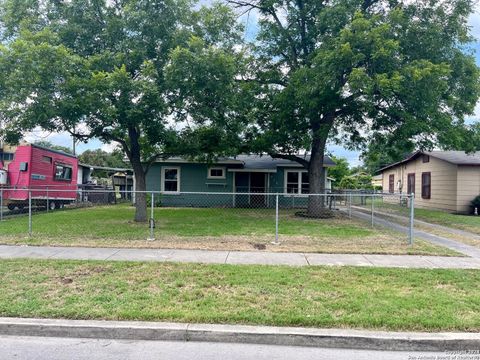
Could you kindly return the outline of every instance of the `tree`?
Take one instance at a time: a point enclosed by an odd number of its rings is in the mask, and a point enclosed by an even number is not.
[[[351,174],[348,162],[346,158],[337,157],[333,156],[330,156],[333,161],[335,162],[335,166],[330,168],[329,167],[328,174],[329,176],[335,179],[335,183],[337,186],[341,183],[342,179]]]
[[[124,161],[124,155],[120,149],[116,148],[111,152],[107,152],[101,149],[87,150],[78,156],[79,161],[85,164],[105,167],[118,168],[124,168],[126,165]]]
[[[147,220],[145,195],[146,185],[145,177],[151,163],[159,157],[187,154],[194,157],[194,150],[201,150],[206,153],[220,153],[224,150],[219,143],[206,141],[200,149],[191,149],[187,145],[203,134],[211,134],[216,125],[202,119],[186,117],[180,122],[179,110],[170,99],[175,94],[165,73],[168,66],[173,73],[170,55],[185,46],[190,47],[193,42],[206,48],[213,60],[217,57],[223,61],[236,53],[233,47],[238,29],[233,12],[219,4],[195,10],[194,4],[188,0],[166,0],[157,2],[145,0],[79,0],[63,1],[49,0],[39,1],[3,0],[0,29],[3,29],[3,44],[0,50],[0,85],[7,90],[1,94],[1,110],[8,118],[6,129],[7,137],[13,142],[26,130],[39,126],[44,129],[55,131],[66,131],[82,141],[95,137],[107,143],[117,142],[128,158],[136,178],[136,221]]]
[[[255,117],[256,126],[252,126],[246,138],[251,140],[251,148],[269,153],[273,157],[294,160],[309,170],[310,193],[323,193],[325,189],[323,162],[327,141],[336,141],[353,148],[358,148],[371,138],[390,135],[398,139],[409,139],[418,146],[427,147],[440,142],[446,146],[466,148],[474,146],[468,143],[470,129],[464,123],[464,115],[472,113],[479,96],[479,71],[472,56],[465,47],[471,40],[467,20],[473,9],[471,0],[436,1],[336,0],[327,2],[316,0],[229,0],[230,4],[245,11],[257,11],[260,17],[259,31],[254,50],[256,61],[251,64],[248,81],[255,81],[260,87]],[[308,210],[311,215],[324,208],[322,197],[310,197]],[[311,152],[309,160],[296,155],[302,148]]]
[[[405,158],[415,150],[415,146],[411,141],[402,139],[399,141],[386,136],[369,143],[366,148],[361,154],[361,158],[366,171],[373,175],[380,169],[388,165],[402,160]]]
[[[34,141],[33,144],[36,145],[47,148],[64,152],[68,154],[73,154],[73,152],[71,148],[65,146],[57,145],[56,145],[51,142],[47,140],[37,140],[39,141]]]

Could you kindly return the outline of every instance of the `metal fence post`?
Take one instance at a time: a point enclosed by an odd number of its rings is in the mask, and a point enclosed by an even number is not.
[[[413,245],[414,241],[414,193],[411,193],[410,196],[410,213],[409,240],[409,244],[412,245]]]
[[[353,217],[352,216],[352,194],[353,193],[349,192],[349,199],[348,208],[349,218]]]
[[[46,190],[46,211],[48,214],[49,208],[49,190],[47,185]]]
[[[155,240],[154,235],[154,192],[152,192],[151,195],[151,215],[149,223],[150,229],[150,236],[148,239],[149,241],[153,241]]]
[[[276,194],[276,198],[275,213],[275,240],[272,244],[279,245],[278,234],[279,216],[279,196],[280,195]]]
[[[374,227],[374,200],[375,198],[373,194],[372,193],[371,202],[371,227]]]
[[[29,220],[28,224],[29,228],[29,236],[32,236],[32,196],[31,191],[30,189],[28,193],[29,195]]]
[[[0,188],[0,221],[3,221],[3,188]]]

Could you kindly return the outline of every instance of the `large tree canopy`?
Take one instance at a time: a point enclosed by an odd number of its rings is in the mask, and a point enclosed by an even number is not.
[[[202,117],[181,116],[183,109],[176,107],[177,84],[170,80],[175,72],[173,57],[180,58],[183,48],[206,54],[204,60],[212,63],[234,64],[237,54],[233,46],[238,43],[239,28],[233,13],[228,7],[216,4],[208,8],[200,7],[188,0],[164,0],[160,1],[138,0],[72,0],[68,1],[46,0],[38,1],[0,0],[3,43],[0,48],[0,111],[6,119],[7,140],[14,141],[26,131],[36,127],[56,131],[67,131],[77,138],[85,140],[95,137],[107,143],[118,142],[129,159],[136,178],[136,191],[146,191],[145,174],[151,162],[159,156],[206,153],[221,154],[229,150],[232,139],[220,136],[214,121],[210,120],[215,111]],[[212,90],[216,91],[234,80],[231,75],[225,77],[222,73],[231,71],[228,66],[220,66],[210,75],[207,63],[203,69],[192,71],[207,78],[211,75]],[[136,197],[136,221],[146,221],[146,205],[144,193],[138,193]],[[193,146],[203,139],[202,146]]]
[[[245,11],[257,11],[260,17],[259,32],[254,45],[255,62],[251,63],[248,81],[255,81],[259,86],[258,101],[255,105],[255,126],[251,126],[246,136],[251,148],[277,157],[295,160],[309,169],[310,193],[324,193],[323,160],[327,141],[335,141],[356,149],[367,141],[387,136],[400,140],[408,139],[418,146],[426,147],[440,144],[447,147],[466,148],[473,146],[468,142],[470,129],[464,123],[464,116],[472,113],[479,96],[479,71],[467,47],[471,39],[467,22],[473,3],[468,0],[433,1],[361,0],[306,1],[302,0],[229,0],[230,4]],[[296,155],[302,149],[312,153],[309,161]],[[309,210],[314,211],[324,205],[319,201],[310,201]]]

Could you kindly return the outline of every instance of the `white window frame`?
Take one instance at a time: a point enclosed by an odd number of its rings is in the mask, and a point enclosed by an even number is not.
[[[180,193],[181,175],[181,169],[180,167],[172,166],[165,166],[161,168],[161,191],[167,193],[172,194],[176,194]],[[165,171],[167,170],[177,170],[177,191],[166,191],[165,188]]]
[[[308,173],[308,171],[306,170],[284,170],[284,193],[288,195],[293,195],[297,196],[302,195],[308,195],[308,193],[303,193],[302,190],[302,173]],[[298,175],[297,193],[288,193],[287,190],[288,184],[287,186],[288,173],[297,173]]]
[[[210,179],[226,179],[226,167],[220,167],[217,166],[213,167],[209,167],[207,170],[207,178]],[[222,170],[222,176],[212,176],[211,174],[211,170]]]

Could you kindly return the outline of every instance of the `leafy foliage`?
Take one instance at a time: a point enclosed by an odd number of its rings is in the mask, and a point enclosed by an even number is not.
[[[108,143],[117,142],[128,158],[135,173],[137,190],[145,190],[145,175],[150,163],[160,156],[206,153],[221,153],[225,151],[222,139],[206,137],[201,146],[191,147],[197,136],[216,134],[218,129],[215,125],[214,110],[201,117],[183,116],[183,109],[175,102],[176,84],[167,78],[167,74],[175,74],[174,66],[183,62],[175,60],[189,49],[206,55],[196,60],[194,73],[205,77],[197,81],[209,79],[208,88],[217,90],[213,84],[220,84],[215,67],[228,69],[237,55],[232,46],[237,43],[239,27],[232,12],[226,6],[215,4],[208,8],[196,7],[190,0],[168,0],[159,2],[123,0],[113,2],[104,0],[40,1],[2,0],[0,26],[3,30],[3,44],[0,48],[0,111],[6,118],[6,137],[9,142],[17,142],[23,133],[38,126],[46,130],[67,131],[80,140],[87,140],[94,137]],[[137,198],[136,220],[146,221],[145,198],[141,193]],[[201,66],[207,67],[215,74],[204,72]],[[216,100],[221,92],[220,87],[215,95]]]
[[[256,126],[250,127],[250,146],[258,151],[268,152],[274,156],[292,159],[309,168],[310,188],[312,192],[321,192],[323,188],[321,170],[327,141],[340,143],[350,148],[359,148],[387,137],[394,144],[410,143],[419,148],[438,146],[468,150],[477,146],[470,141],[475,129],[466,125],[464,121],[465,116],[472,113],[479,96],[479,72],[474,59],[465,46],[471,39],[466,19],[473,10],[470,0],[438,1],[421,0],[414,3],[406,1],[337,0],[328,2],[293,0],[230,0],[234,6],[258,12],[260,17],[260,30],[255,45],[255,64],[251,66],[250,78],[257,81],[260,93],[255,108]],[[311,152],[311,158],[308,162],[294,155],[305,149]]]
[[[32,143],[35,145],[47,148],[64,152],[68,154],[73,154],[73,152],[71,148],[65,146],[57,145],[56,145],[51,142],[47,140],[39,140]]]

